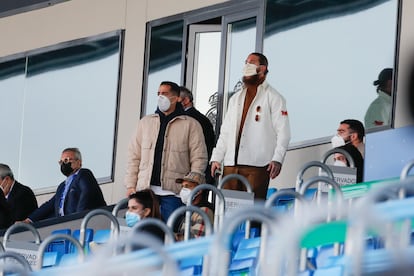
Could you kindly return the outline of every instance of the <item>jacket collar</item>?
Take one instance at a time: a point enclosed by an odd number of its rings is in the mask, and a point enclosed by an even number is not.
[[[378,93],[379,98],[380,98],[389,103],[391,103],[391,96],[384,92],[385,91],[379,90]]]
[[[267,81],[265,80],[259,85],[258,86],[257,91],[265,90],[267,89],[269,85]],[[247,88],[243,83],[243,91],[244,93],[247,89]]]

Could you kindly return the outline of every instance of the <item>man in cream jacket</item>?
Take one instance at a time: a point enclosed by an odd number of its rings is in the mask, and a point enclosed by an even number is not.
[[[208,159],[206,146],[202,129],[199,123],[194,119],[185,115],[179,100],[180,90],[179,86],[173,82],[165,81],[159,86],[158,95],[158,107],[155,113],[144,117],[139,121],[136,131],[129,144],[127,170],[125,178],[125,185],[127,189],[127,196],[136,191],[151,188],[158,197],[161,209],[162,219],[166,221],[171,213],[177,208],[183,205],[179,193],[182,187],[175,180],[182,177],[191,171],[203,174],[207,165]]]
[[[279,176],[290,139],[290,128],[285,98],[265,81],[268,70],[268,62],[266,57],[259,53],[251,53],[247,58],[243,73],[243,89],[233,95],[230,99],[226,116],[222,125],[220,135],[211,157],[211,175],[215,174],[216,170],[221,168],[222,162],[224,166],[223,175],[234,174],[239,174],[247,178],[253,189],[256,199],[266,199],[269,180]],[[224,184],[225,189],[242,190],[243,188],[237,180],[231,180]]]

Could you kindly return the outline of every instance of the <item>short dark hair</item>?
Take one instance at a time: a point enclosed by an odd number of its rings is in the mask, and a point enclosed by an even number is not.
[[[268,67],[268,60],[265,55],[261,54],[263,53],[254,52],[250,54],[253,55],[258,56],[260,65],[266,65],[264,66]],[[267,74],[269,72],[268,69],[266,69],[265,74]]]
[[[362,141],[365,135],[365,129],[363,125],[359,120],[351,119],[348,119],[341,121],[340,124],[345,124],[349,125],[349,128],[355,132],[357,133],[358,137],[359,140]]]
[[[160,85],[166,85],[170,86],[171,90],[171,93],[172,91],[174,95],[179,96],[180,94],[180,89],[179,85],[174,82],[170,81],[162,81]]]
[[[8,176],[13,180],[14,180],[13,172],[12,171],[8,165],[0,163],[0,178],[2,178],[2,179]]]
[[[191,91],[186,87],[184,86],[180,86],[180,97],[182,93],[183,95],[183,97],[188,97],[191,103],[193,102],[193,95]]]

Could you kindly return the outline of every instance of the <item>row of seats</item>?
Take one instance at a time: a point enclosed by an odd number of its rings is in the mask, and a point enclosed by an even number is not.
[[[165,254],[160,257],[151,250],[143,249],[136,252],[126,252],[107,257],[108,274],[112,269],[135,269],[140,266],[157,265],[162,267],[162,257],[171,258],[179,275],[255,275],[270,271],[284,271],[279,275],[329,275],[346,275],[355,268],[352,263],[349,246],[353,242],[359,246],[364,248],[359,269],[370,271],[385,269],[383,265],[389,254],[389,239],[380,232],[371,232],[365,231],[364,235],[350,234],[351,226],[362,222],[357,220],[362,214],[361,210],[366,210],[366,215],[379,214],[382,223],[401,225],[406,221],[414,217],[408,207],[414,205],[413,199],[378,203],[374,201],[355,210],[347,207],[339,212],[335,204],[325,205],[308,203],[316,192],[308,189],[307,196],[301,194],[298,198],[296,191],[275,191],[275,194],[269,194],[269,205],[256,206],[233,213],[224,219],[225,223],[221,229],[212,236],[177,243],[167,244],[157,249]],[[85,235],[85,253],[91,256],[84,263],[70,266],[72,275],[89,271],[99,259],[99,255],[90,254],[88,247],[89,242],[104,243],[120,243],[109,239],[111,232],[108,228],[103,236],[89,228],[90,233]],[[61,265],[65,255],[78,253],[75,246],[68,245],[62,240],[58,240],[48,246],[49,253],[59,253],[62,257],[56,264]],[[262,235],[258,236],[257,229],[251,228],[247,240],[240,225],[248,219],[262,221]],[[51,275],[62,272],[60,265],[36,271],[34,275]],[[282,212],[274,212],[274,204],[290,206]],[[292,260],[288,260],[286,256],[296,256],[301,261],[297,267]],[[72,233],[64,232],[80,239],[79,230]],[[272,202],[270,199],[275,199],[278,194],[283,195],[290,194]],[[359,237],[359,243],[352,240],[353,235]],[[297,249],[297,252],[286,253],[287,249]],[[303,197],[307,199],[305,203],[296,200]],[[313,214],[319,212],[324,215],[317,217]],[[301,206],[300,213],[296,212],[297,206]],[[144,242],[145,238],[140,237],[138,242]],[[326,180],[323,176],[317,181]],[[333,214],[327,215],[330,208]],[[285,212],[291,209],[295,212]],[[401,181],[396,184],[405,183]],[[411,245],[407,244],[409,250]]]
[[[59,239],[50,243],[47,248],[45,254],[43,267],[53,266],[65,264],[71,264],[75,261],[78,254],[77,249],[71,242],[65,239]],[[111,233],[111,229],[99,229],[95,230],[91,228],[87,228],[85,231],[85,246],[84,250],[87,255],[90,250],[90,245],[100,245],[105,243],[109,241]],[[72,230],[67,228],[65,229],[58,229],[51,232],[51,235],[61,234],[72,235],[75,239],[80,240],[80,229]]]

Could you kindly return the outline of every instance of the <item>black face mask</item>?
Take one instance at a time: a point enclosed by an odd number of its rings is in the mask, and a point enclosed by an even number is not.
[[[61,165],[61,169],[60,167],[62,174],[64,174],[66,176],[72,175],[70,174],[74,171],[72,167],[71,166],[71,162],[67,162],[69,163],[62,163]]]

